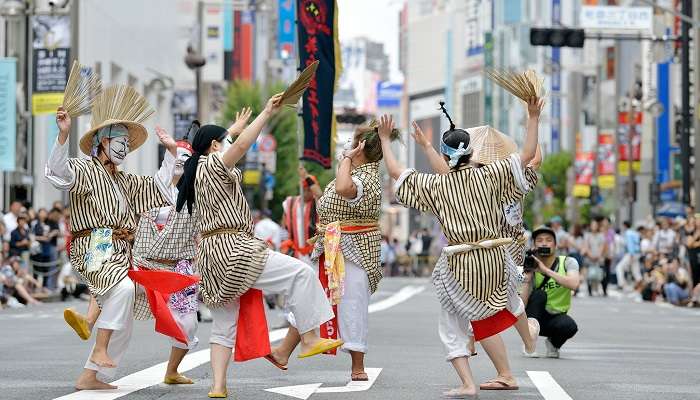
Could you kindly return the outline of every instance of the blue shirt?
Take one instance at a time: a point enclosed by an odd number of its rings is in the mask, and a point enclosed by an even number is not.
[[[640,254],[641,252],[640,243],[641,239],[640,234],[636,231],[632,229],[625,230],[625,236],[626,252],[629,254]]]

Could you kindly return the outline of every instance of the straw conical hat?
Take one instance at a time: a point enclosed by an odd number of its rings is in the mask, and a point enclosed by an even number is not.
[[[486,165],[506,158],[512,154],[517,152],[517,144],[509,137],[490,126],[481,126],[466,129],[470,136],[470,145],[473,149],[471,161]]]
[[[146,141],[148,134],[142,123],[150,117],[154,112],[146,99],[130,86],[122,85],[116,85],[107,88],[95,98],[92,108],[92,115],[91,128],[81,137],[80,148],[83,153],[90,155],[93,147],[93,138],[97,131],[104,127],[115,124],[121,124],[127,127],[129,142],[129,152],[134,151]]]

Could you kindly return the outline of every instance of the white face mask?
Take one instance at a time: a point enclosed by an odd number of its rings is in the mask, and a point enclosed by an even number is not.
[[[184,173],[184,163],[191,157],[191,153],[186,149],[178,146],[177,153],[177,159],[176,157],[174,172],[173,171],[174,176],[182,176]]]
[[[115,165],[121,165],[129,151],[129,141],[128,136],[120,136],[122,137],[113,138],[109,140],[107,152],[108,159]]]

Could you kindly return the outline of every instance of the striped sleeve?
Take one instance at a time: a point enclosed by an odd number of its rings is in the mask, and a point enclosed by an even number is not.
[[[168,205],[168,199],[162,194],[157,185],[154,178],[149,176],[140,176],[128,173],[125,173],[125,178],[127,183],[129,202],[132,209],[138,215],[154,208]]]
[[[438,175],[418,173],[415,170],[409,169],[402,174],[397,181],[394,188],[396,194],[397,200],[406,206],[417,209],[421,211],[428,211],[436,213],[435,201],[433,195],[437,193],[436,186]]]
[[[520,200],[524,197],[527,192],[525,184],[526,183],[518,154],[514,154],[510,157],[490,164],[478,169],[480,172],[484,173],[486,178],[494,182],[494,187],[499,199],[502,204],[511,204]]]
[[[215,153],[208,156],[206,162],[205,166],[216,178],[225,183],[231,184],[236,183],[240,184],[242,180],[242,172],[238,168],[234,167],[230,169],[226,167],[222,159],[222,155],[218,153]]]
[[[75,158],[72,158],[68,160],[70,168],[73,172],[75,178],[73,184],[70,189],[69,192],[83,195],[91,192],[93,189],[90,170],[91,172],[90,166],[91,160]]]
[[[533,190],[537,185],[538,181],[538,176],[536,170],[530,166],[527,166],[524,171],[524,175],[525,181],[527,185],[527,192],[529,192]]]

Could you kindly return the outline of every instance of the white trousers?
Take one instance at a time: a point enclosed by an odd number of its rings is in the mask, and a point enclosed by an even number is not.
[[[198,325],[197,316],[197,312],[182,313],[169,306],[172,314],[175,320],[187,337],[188,344],[186,345],[170,337],[171,346],[176,348],[190,350],[194,349],[200,341],[196,335]]]
[[[621,260],[617,263],[616,268],[616,273],[618,286],[623,287],[628,285],[625,278],[625,271],[631,271],[635,281],[641,281],[642,279],[639,260],[640,255],[636,255],[627,253],[623,256]]]
[[[128,347],[131,337],[133,326],[133,313],[135,293],[135,285],[127,276],[104,295],[98,296],[98,300],[102,307],[101,312],[94,326],[97,329],[104,329],[113,330],[108,347],[108,354],[115,363],[119,365],[122,358]],[[84,368],[97,371],[100,374],[110,378],[115,376],[117,368],[106,368],[100,367],[90,361],[91,350]]]
[[[461,357],[468,357],[471,355],[467,348],[468,342],[473,334],[470,322],[456,314],[450,313],[441,308],[438,327],[439,336],[447,353],[446,357],[446,361]],[[521,298],[516,295],[509,295],[508,302],[505,308],[517,317],[525,312],[525,307]]]
[[[287,305],[296,318],[297,328],[301,334],[314,330],[323,323],[333,318],[333,312],[316,275],[309,266],[294,258],[271,250],[261,275],[252,287],[267,293],[287,295]],[[237,299],[219,307],[211,308],[213,319],[210,343],[232,348],[234,347],[239,309],[239,301]]]
[[[367,352],[368,320],[368,310],[370,295],[370,291],[368,277],[364,268],[346,260],[345,265],[345,292],[337,309],[338,313],[338,323],[340,336],[344,343],[341,349],[345,351]]]

